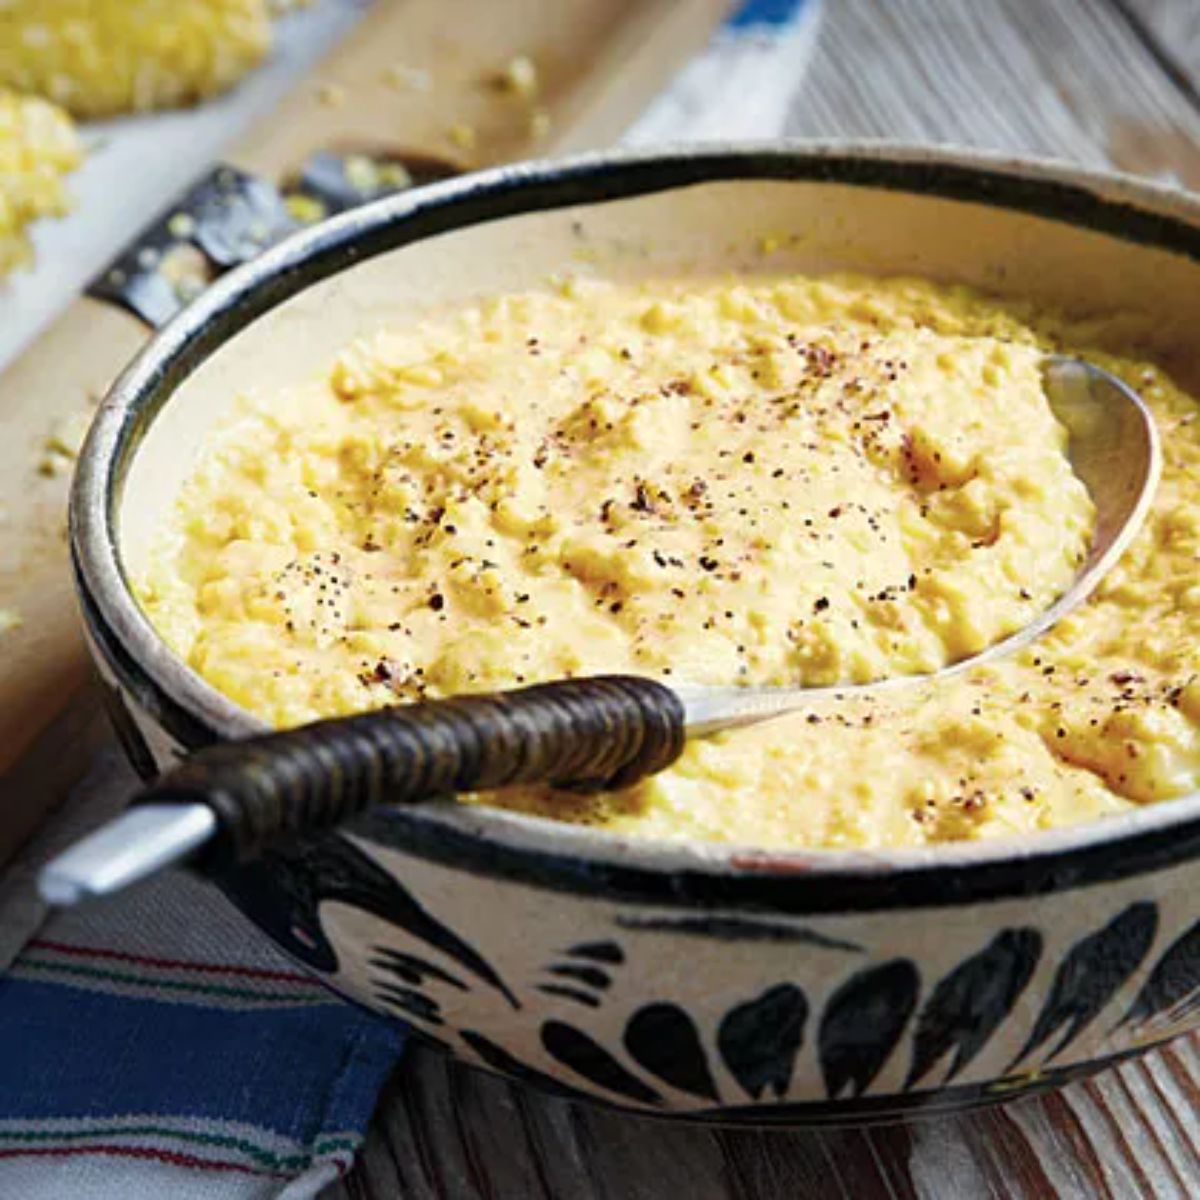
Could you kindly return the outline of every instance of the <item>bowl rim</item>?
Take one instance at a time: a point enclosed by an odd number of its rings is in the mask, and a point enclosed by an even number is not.
[[[623,149],[496,167],[379,200],[298,232],[220,279],[153,336],[113,383],[98,412],[79,459],[70,499],[70,540],[77,587],[103,649],[200,741],[253,734],[267,727],[199,677],[169,648],[141,610],[123,573],[117,526],[120,488],[146,428],[190,371],[245,325],[312,284],[361,260],[431,236],[512,215],[667,191],[698,183],[782,180],[856,185],[981,203],[1072,223],[1200,260],[1200,199],[1172,186],[1046,159],[955,147],[844,140],[797,140]],[[635,896],[668,904],[750,904],[782,911],[832,911],[933,906],[1061,890],[1134,875],[1200,854],[1200,791],[1110,817],[1031,835],[919,847],[872,849],[772,849],[755,845],[644,838],[482,806],[449,803],[369,814],[351,824],[347,832],[476,872],[598,894]]]

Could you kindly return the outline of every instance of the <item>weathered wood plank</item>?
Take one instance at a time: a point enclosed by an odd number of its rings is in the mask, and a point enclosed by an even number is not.
[[[1189,0],[1112,0],[1134,27],[1137,35],[1152,46],[1154,51],[1165,63],[1169,74],[1175,74],[1177,85],[1192,98],[1194,103],[1200,104],[1200,6]]]
[[[843,0],[831,8],[811,69],[794,105],[789,132],[802,136],[857,136],[967,144],[1000,150],[1068,158],[1092,166],[1108,166],[1176,179],[1200,187],[1200,113],[1130,26],[1131,0],[990,0],[986,5],[964,0],[912,0],[884,5]],[[1186,58],[1200,64],[1200,35],[1193,35]]]
[[[591,1200],[684,1196],[707,1200],[773,1200],[777,1197],[844,1197],[848,1200],[1039,1200],[1046,1198],[1200,1197],[1200,1044],[1190,1039],[1058,1094],[980,1112],[877,1129],[789,1133],[712,1131],[624,1117],[547,1098],[447,1063],[423,1050],[412,1053],[387,1091],[358,1169],[332,1197],[540,1197]],[[849,136],[960,143],[1061,157],[1163,177],[1200,188],[1200,5],[1183,0],[829,0],[817,52],[793,105],[788,132],[801,136]]]

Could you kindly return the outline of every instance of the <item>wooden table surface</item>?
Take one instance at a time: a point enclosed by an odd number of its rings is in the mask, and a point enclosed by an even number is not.
[[[1200,1042],[1186,1038],[1161,1051],[1045,1098],[1033,1098],[959,1117],[944,1117],[873,1129],[788,1133],[697,1129],[619,1115],[553,1099],[452,1064],[428,1051],[413,1049],[386,1091],[360,1163],[350,1177],[327,1193],[330,1198],[548,1198],[552,1200],[764,1200],[836,1197],[864,1200],[1060,1197],[1200,1197]],[[1177,180],[1200,190],[1200,2],[1196,0],[827,0],[816,54],[795,96],[788,131],[800,137],[847,136],[949,142],[1059,157]]]

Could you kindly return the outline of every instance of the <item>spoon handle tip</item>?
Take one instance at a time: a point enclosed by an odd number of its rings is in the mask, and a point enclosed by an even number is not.
[[[37,881],[40,894],[47,903],[57,907],[71,906],[85,899],[114,893],[164,868],[184,860],[211,839],[218,827],[213,811],[204,804],[147,804],[135,806],[84,838],[43,867]]]

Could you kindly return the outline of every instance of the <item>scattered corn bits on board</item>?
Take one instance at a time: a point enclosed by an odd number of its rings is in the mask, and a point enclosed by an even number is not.
[[[363,12],[360,0],[316,0],[301,21],[324,21],[329,42],[354,27],[281,98],[282,82],[269,63],[238,87],[195,111],[143,118],[179,129],[195,154],[188,163],[156,160],[148,133],[138,156],[125,151],[122,194],[110,210],[104,254],[97,260],[96,238],[76,247],[72,268],[83,258],[92,267],[79,285],[129,243],[168,200],[205,172],[216,152],[219,129],[230,130],[226,106],[247,112],[247,95],[267,111],[220,159],[282,186],[315,152],[364,150],[373,155],[438,159],[461,171],[509,160],[604,146],[615,140],[686,61],[701,49],[729,6],[728,0],[402,0],[377,0]],[[76,615],[63,534],[67,484],[85,413],[151,333],[135,316],[113,305],[81,296],[0,377],[0,551],[0,698],[0,861],[12,853],[82,769],[101,728]],[[26,8],[71,8],[84,0],[11,0],[0,6],[0,21]],[[115,141],[71,177],[83,204],[89,172],[121,150]],[[72,231],[94,219],[82,208],[45,238],[68,248]],[[0,281],[0,316],[25,284],[19,271],[8,292]],[[123,0],[131,7],[154,7],[149,0]],[[124,217],[119,231],[110,223],[113,212]],[[311,44],[296,55],[316,59]]]

